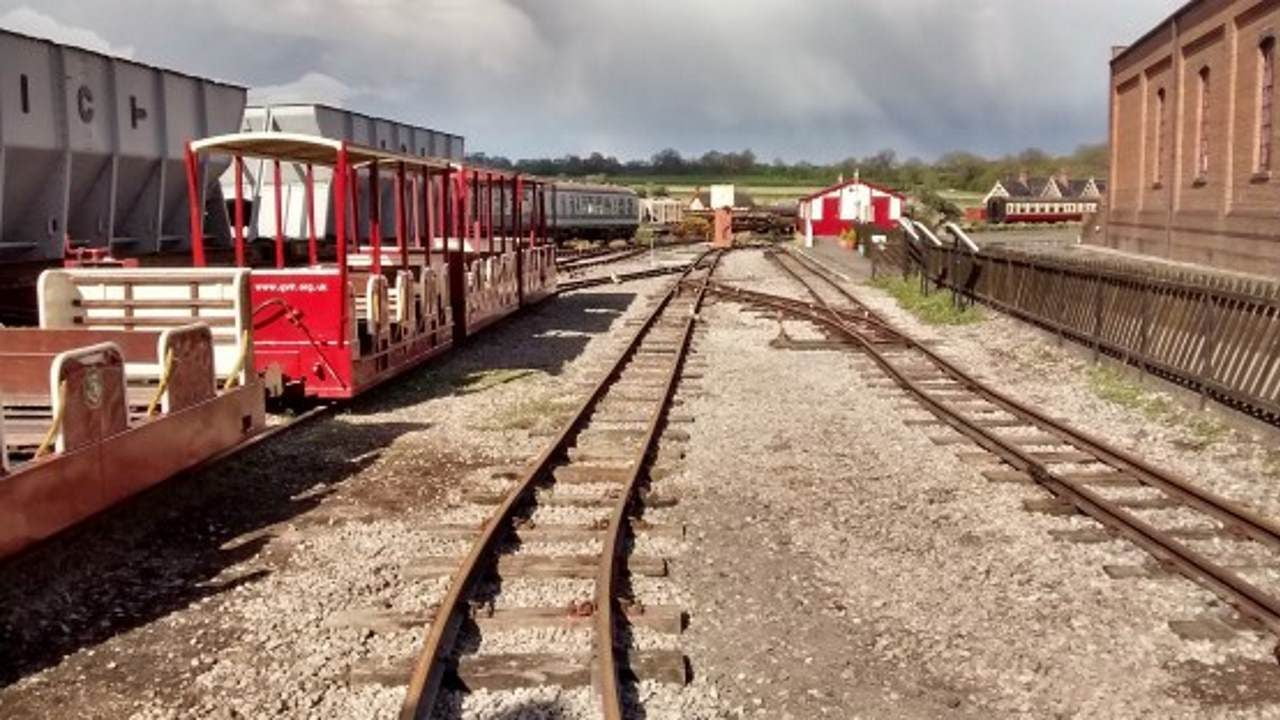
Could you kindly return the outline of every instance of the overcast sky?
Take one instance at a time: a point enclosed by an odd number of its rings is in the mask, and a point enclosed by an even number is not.
[[[686,154],[752,148],[760,159],[831,161],[889,148],[928,159],[955,148],[997,155],[1035,145],[1055,152],[1105,140],[1109,46],[1130,43],[1173,11],[1180,0],[220,0],[0,0],[0,26],[249,86],[252,98],[324,102],[466,135],[468,150],[523,157],[599,151],[629,160],[671,146]]]

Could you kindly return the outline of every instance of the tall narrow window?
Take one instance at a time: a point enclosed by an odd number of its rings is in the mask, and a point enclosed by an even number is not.
[[[29,89],[29,83],[27,74],[20,74],[20,99],[21,109],[24,114],[30,114]]]
[[[1209,122],[1210,100],[1210,71],[1207,67],[1200,70],[1199,77],[1198,140],[1197,163],[1197,178],[1207,178],[1209,167]]]
[[[1271,170],[1272,133],[1273,121],[1272,101],[1274,84],[1275,39],[1269,36],[1259,45],[1259,113],[1257,127],[1257,171],[1264,172]]]
[[[1154,183],[1158,185],[1163,184],[1163,168],[1165,121],[1165,110],[1166,92],[1164,88],[1157,89],[1156,97],[1154,139],[1154,164],[1153,173]]]

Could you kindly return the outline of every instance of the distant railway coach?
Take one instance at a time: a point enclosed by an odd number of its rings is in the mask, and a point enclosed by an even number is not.
[[[639,199],[635,191],[625,187],[609,185],[596,185],[567,182],[556,182],[551,187],[553,201],[552,212],[549,218],[549,227],[552,237],[558,240],[580,239],[615,239],[633,237],[638,227],[640,214]]]
[[[1011,223],[1046,223],[1079,222],[1086,213],[1096,212],[1097,202],[1084,202],[1073,200],[1046,201],[1041,199],[1025,198],[994,198],[987,203],[986,221],[994,224]]]
[[[649,198],[640,200],[641,212],[640,222],[661,226],[674,226],[682,221],[685,205],[676,199],[665,197]]]

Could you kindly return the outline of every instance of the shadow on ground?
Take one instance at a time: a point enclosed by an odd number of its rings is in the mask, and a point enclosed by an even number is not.
[[[289,443],[275,438],[210,468],[167,482],[0,566],[0,689],[58,663],[65,657],[151,623],[181,609],[262,579],[270,570],[226,571],[259,555],[269,538],[267,528],[315,508],[326,496],[372,463],[396,438],[428,426],[409,422],[368,422],[369,415],[468,390],[468,379],[476,373],[502,371],[561,374],[568,363],[580,356],[591,336],[609,332],[636,295],[621,293],[577,293],[548,300],[483,332],[448,354],[354,402],[345,410],[354,420],[326,419],[288,431]]]
[[[581,355],[591,337],[619,330],[615,325],[635,298],[635,293],[576,293],[549,299],[487,329],[436,361],[427,364],[353,404],[349,411],[354,414],[374,414],[409,406],[434,397],[467,393],[479,374],[517,379],[523,374],[543,373],[553,376],[561,375],[566,366]]]
[[[177,478],[135,498],[0,567],[0,687],[54,664],[66,655],[146,624],[177,610],[265,577],[266,570],[250,571],[229,579],[219,577],[223,571],[257,555],[268,538],[265,534],[231,545],[229,541],[294,517],[316,506],[329,492],[377,460],[378,452],[403,434],[426,427],[415,423],[350,424],[337,419],[320,421],[291,431],[303,436],[286,446],[273,441],[254,447],[213,468]]]

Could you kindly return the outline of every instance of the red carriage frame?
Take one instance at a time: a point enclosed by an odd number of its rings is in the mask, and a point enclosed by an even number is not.
[[[486,168],[472,168],[442,159],[403,154],[315,136],[276,132],[245,132],[188,142],[186,160],[193,265],[204,268],[209,262],[204,230],[206,203],[202,193],[202,157],[211,154],[231,155],[234,192],[232,215],[234,264],[242,267],[248,264],[244,192],[245,157],[269,161],[273,175],[274,267],[254,269],[255,343],[260,370],[269,373],[274,362],[288,383],[302,381],[306,395],[317,397],[350,397],[446,349],[457,340],[525,304],[548,296],[547,282],[528,278],[527,263],[554,274],[554,250],[547,235],[547,196],[551,185],[539,179]],[[430,282],[426,273],[415,286],[413,273],[438,267],[443,273],[450,313],[428,327],[400,328],[398,341],[373,348],[380,356],[371,365],[353,343],[366,337],[362,330],[351,331],[353,257],[366,261],[370,275],[394,277],[407,272],[415,292]],[[294,164],[303,182],[307,269],[336,275],[336,291],[323,280],[323,303],[280,288],[297,284],[266,282],[273,272],[286,277],[288,251],[283,204],[282,163]],[[468,275],[474,265],[490,259],[508,275],[514,263],[514,290],[481,318],[468,311]],[[333,262],[326,264],[317,229],[316,167],[331,169],[332,181],[325,191],[332,218]],[[383,179],[388,173],[393,184],[393,246],[386,244]],[[306,335],[281,331],[278,314],[260,322],[259,314],[268,303],[280,306],[287,321]],[[362,221],[368,232],[361,242]],[[349,373],[340,367],[355,362]],[[376,304],[376,294],[365,301]],[[280,343],[274,356],[272,342]]]

